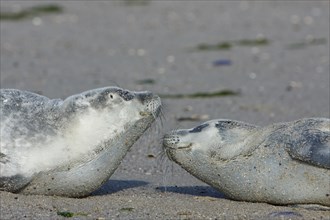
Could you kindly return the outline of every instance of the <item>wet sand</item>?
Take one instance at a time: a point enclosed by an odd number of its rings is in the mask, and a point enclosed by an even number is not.
[[[62,12],[32,14],[22,19],[0,21],[1,75],[1,88],[15,88],[37,92],[52,98],[61,98],[93,88],[114,85],[133,90],[149,90],[159,94],[187,94],[228,90],[239,91],[239,95],[208,97],[195,97],[163,98],[164,116],[162,123],[159,119],[151,128],[131,149],[115,173],[105,185],[88,197],[79,199],[44,196],[29,196],[0,192],[0,219],[107,219],[330,219],[330,212],[287,206],[278,206],[262,203],[251,203],[230,200],[168,160],[161,152],[161,136],[171,129],[192,127],[204,120],[219,118],[228,118],[260,125],[283,121],[290,121],[305,117],[330,117],[329,64],[329,1],[257,1],[253,2],[227,1],[145,1],[124,0],[115,2],[99,1],[94,2],[60,1],[1,1],[1,11],[16,11],[50,3],[60,8]]]

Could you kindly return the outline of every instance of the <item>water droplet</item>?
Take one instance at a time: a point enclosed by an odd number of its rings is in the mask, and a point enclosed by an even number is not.
[[[130,56],[134,56],[136,53],[135,49],[130,49],[129,48],[128,53]]]
[[[39,17],[34,17],[32,20],[32,24],[36,26],[38,26],[42,25],[42,19]]]
[[[323,73],[324,72],[324,68],[322,66],[318,66],[317,68],[316,66],[316,72],[319,73]]]
[[[116,54],[116,50],[113,49],[109,49],[108,52],[109,57],[110,56],[114,56]]]
[[[157,69],[158,74],[164,74],[165,73],[165,69],[163,68],[158,68],[158,71]]]
[[[138,49],[137,51],[137,55],[140,56],[144,56],[146,53],[147,52],[143,49]]]
[[[260,53],[260,49],[257,47],[252,47],[251,49],[251,53],[254,55],[256,55]]]
[[[251,79],[255,79],[257,75],[255,74],[257,73],[253,73],[253,72],[249,74],[249,76]]]
[[[311,16],[308,16],[304,17],[304,23],[307,25],[312,25],[314,21],[314,20]]]
[[[169,63],[173,63],[175,61],[175,57],[171,55],[167,57],[167,62]]]
[[[312,12],[312,15],[316,17],[321,15],[321,9],[319,8],[313,8],[311,14]]]
[[[249,9],[249,2],[247,1],[243,1],[239,3],[241,4],[239,6],[242,11]]]
[[[263,53],[262,52],[261,57],[263,60],[267,60],[270,59],[270,54],[268,53]]]
[[[290,18],[291,23],[296,24],[300,23],[300,19],[301,20],[299,16],[297,15],[292,15]]]

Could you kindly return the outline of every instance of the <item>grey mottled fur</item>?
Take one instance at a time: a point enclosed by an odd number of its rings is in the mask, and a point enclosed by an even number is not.
[[[169,158],[177,163],[193,175],[224,193],[231,199],[258,202],[264,202],[276,204],[317,204],[330,206],[330,120],[326,118],[308,118],[290,122],[280,123],[262,127],[231,120],[213,120],[205,123],[209,126],[202,126],[199,132],[191,132],[197,128],[173,131],[164,136],[164,148]],[[198,140],[212,133],[217,133],[208,140]]]
[[[111,94],[116,94],[124,105],[134,105],[132,101],[139,104],[139,109],[134,110],[140,117],[137,121],[129,122],[122,133],[118,133],[116,138],[102,140],[96,148],[77,159],[50,169],[39,167],[41,171],[31,174],[13,172],[9,175],[0,174],[0,190],[28,194],[34,194],[55,195],[73,197],[80,197],[88,195],[102,185],[113,173],[129,149],[151,124],[159,113],[161,105],[159,97],[149,92],[133,92],[115,87],[107,87],[88,91],[69,97],[64,100],[58,99],[51,99],[34,93],[12,89],[0,89],[1,140],[0,165],[6,171],[6,167],[25,166],[14,156],[16,152],[32,148],[47,147],[49,142],[63,137],[69,126],[85,112],[91,108],[97,111],[106,109],[111,114],[111,105],[109,101]],[[112,116],[116,118],[117,114]]]

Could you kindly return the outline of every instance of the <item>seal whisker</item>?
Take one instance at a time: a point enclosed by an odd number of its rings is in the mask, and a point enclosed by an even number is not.
[[[162,184],[164,188],[164,192],[168,191],[167,190],[167,185],[168,185],[170,181],[169,180],[173,178],[173,174],[174,174],[173,170],[174,164],[172,163],[168,163],[169,161],[165,154],[165,152],[164,151],[161,157],[163,158],[161,165],[161,169],[163,173]]]
[[[163,121],[166,119],[165,113],[164,110],[165,107],[162,105],[159,109],[159,117],[158,117],[160,121],[161,125],[162,128],[164,125]]]

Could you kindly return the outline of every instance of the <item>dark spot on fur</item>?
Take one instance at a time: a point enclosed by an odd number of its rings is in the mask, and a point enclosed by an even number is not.
[[[204,128],[209,126],[209,124],[204,124],[200,125],[196,127],[189,131],[189,133],[196,133],[201,132]]]
[[[238,123],[236,121],[232,121],[228,120],[229,121],[219,121],[219,122],[215,124],[215,127],[219,129],[220,131],[224,131],[230,129],[231,129],[238,126]]]
[[[134,97],[134,95],[130,92],[126,90],[119,90],[117,93],[126,101],[132,100]]]
[[[9,163],[9,161],[8,157],[4,154],[0,152],[0,163],[6,164],[8,161]]]
[[[330,194],[326,194],[326,197],[329,197]]]
[[[216,156],[216,151],[212,151],[214,150],[210,151],[210,157],[213,158]]]
[[[93,96],[95,94],[90,93],[86,93],[85,96],[85,98],[88,98]]]

